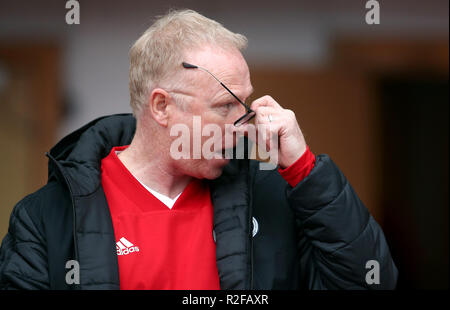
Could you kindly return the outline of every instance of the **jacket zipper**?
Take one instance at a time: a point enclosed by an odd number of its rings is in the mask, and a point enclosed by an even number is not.
[[[76,219],[75,206],[73,194],[70,184],[62,168],[56,159],[51,155],[47,152],[45,154],[55,165],[63,177],[65,182],[66,183],[69,190],[70,195],[71,199],[73,216],[73,238],[74,244],[75,260],[79,263],[78,245],[77,241],[76,232]]]
[[[253,230],[254,229],[250,229],[250,246],[251,264],[250,268],[251,275],[250,290],[254,289],[253,288]],[[252,207],[250,204],[250,212],[249,227],[251,228],[252,226],[253,221],[252,220]]]
[[[251,262],[250,271],[250,290],[253,290],[254,282],[253,277],[254,270],[253,262],[254,264],[253,255],[253,227],[252,229],[253,221],[253,217],[252,213],[253,209],[252,200],[253,192],[253,183],[252,185],[248,192],[249,194],[249,225],[250,249],[250,258]],[[250,183],[251,180],[250,173],[248,173],[248,185],[252,184]],[[250,171],[250,162],[248,162],[248,168]]]

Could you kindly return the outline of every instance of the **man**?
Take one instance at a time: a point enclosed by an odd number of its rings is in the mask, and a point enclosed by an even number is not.
[[[49,183],[18,203],[11,216],[10,227],[0,249],[0,284],[3,288],[50,289],[392,289],[396,286],[397,272],[382,231],[357,196],[344,176],[327,155],[314,156],[308,147],[293,112],[284,109],[271,97],[265,96],[252,102],[250,107],[244,103],[253,91],[247,65],[240,52],[247,44],[244,36],[232,33],[219,24],[191,10],[172,11],[161,17],[137,40],[130,52],[130,95],[134,117],[126,114],[105,117],[95,120],[61,140],[49,153]],[[247,134],[261,146],[266,144],[277,159],[278,169],[265,170],[246,153],[244,159],[228,158],[230,148],[237,152],[236,140],[225,137]],[[188,149],[180,154],[173,128],[188,128]],[[196,128],[217,128],[221,134],[209,138]],[[259,131],[268,130],[267,138],[250,133],[254,124]]]

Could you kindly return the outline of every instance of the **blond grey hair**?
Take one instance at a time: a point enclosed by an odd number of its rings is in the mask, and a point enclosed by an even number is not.
[[[239,50],[245,49],[247,45],[247,38],[243,35],[231,32],[219,23],[192,10],[171,10],[165,15],[157,17],[156,21],[152,24],[134,44],[130,51],[130,67],[129,76],[130,104],[137,119],[147,103],[149,94],[155,87],[165,87],[164,83],[173,83],[177,70],[182,70],[182,64],[184,53],[189,49],[199,48],[207,44],[224,48],[235,48]]]

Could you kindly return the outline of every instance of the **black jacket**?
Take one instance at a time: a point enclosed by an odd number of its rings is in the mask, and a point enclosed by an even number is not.
[[[318,155],[312,172],[294,188],[290,187],[276,170],[259,170],[258,162],[251,160],[232,160],[225,168],[221,177],[210,182],[211,197],[214,208],[213,222],[216,239],[216,256],[221,289],[392,289],[396,287],[397,271],[382,231],[358,197],[345,177],[328,156]],[[100,160],[108,155],[112,147],[130,144],[135,130],[135,120],[129,113],[96,119],[63,139],[49,151],[49,172],[48,183],[36,192],[25,197],[15,206],[10,219],[9,230],[0,247],[0,287],[30,289],[119,289],[119,278],[115,239],[111,217],[101,182]],[[66,261],[78,260],[80,267],[80,284],[66,284]],[[366,284],[366,263],[370,260],[377,260],[380,266],[380,284]],[[258,222],[258,233],[252,238],[253,217]]]

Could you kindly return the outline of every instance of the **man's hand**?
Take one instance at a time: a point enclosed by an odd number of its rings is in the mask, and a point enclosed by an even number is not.
[[[307,148],[305,140],[299,126],[294,112],[287,109],[283,109],[271,96],[264,96],[254,101],[251,105],[251,109],[256,112],[255,121],[256,127],[258,131],[258,125],[263,125],[270,130],[270,134],[265,141],[255,141],[259,144],[264,143],[269,151],[270,146],[269,136],[273,139],[278,139],[278,164],[282,169],[286,168],[292,164],[303,155]],[[244,133],[248,124],[239,127],[239,132]]]

